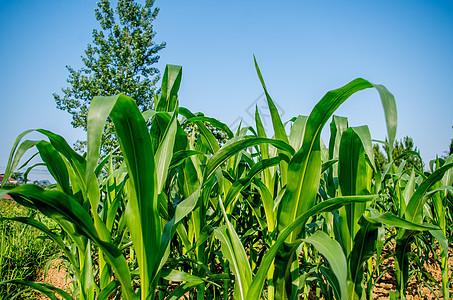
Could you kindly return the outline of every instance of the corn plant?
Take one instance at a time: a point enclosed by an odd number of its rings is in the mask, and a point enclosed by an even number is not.
[[[55,293],[66,299],[105,299],[112,297],[127,299],[176,299],[185,296],[195,299],[296,299],[301,296],[308,297],[313,287],[327,299],[357,299],[372,297],[373,275],[378,275],[380,257],[385,241],[385,231],[396,227],[397,293],[404,299],[408,277],[410,248],[420,233],[429,231],[440,242],[444,297],[448,299],[448,242],[450,231],[451,170],[452,158],[436,163],[431,175],[396,164],[390,150],[396,135],[396,105],[393,96],[383,87],[358,78],[338,89],[328,92],[316,105],[308,116],[297,116],[285,123],[281,119],[255,59],[255,67],[269,106],[274,135],[268,138],[257,108],[255,115],[255,127],[241,127],[234,133],[223,122],[179,106],[178,92],[182,76],[182,67],[168,65],[163,76],[161,94],[155,99],[155,108],[141,113],[132,99],[124,95],[94,98],[89,109],[87,124],[87,152],[83,155],[76,153],[61,136],[42,129],[35,130],[46,138],[38,141],[22,140],[30,131],[22,133],[14,143],[6,172],[6,178],[19,166],[20,158],[34,148],[57,183],[46,190],[31,184],[0,191],[0,196],[7,193],[20,204],[38,210],[56,222],[61,230],[57,232],[32,217],[14,219],[36,228],[57,244],[71,266],[73,287],[69,293],[46,284],[18,280],[0,283],[17,283],[27,285],[55,300]],[[382,173],[375,165],[370,132],[366,126],[348,128],[347,118],[332,115],[352,94],[372,87],[378,91],[385,114],[389,152],[388,162]],[[108,153],[101,152],[102,136],[108,117],[113,122],[120,147]],[[321,131],[330,118],[331,137],[327,148],[321,139]],[[218,141],[215,131],[224,133],[228,140]]]

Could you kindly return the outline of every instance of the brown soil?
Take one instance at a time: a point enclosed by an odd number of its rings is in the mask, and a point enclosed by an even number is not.
[[[62,261],[60,260],[54,260],[51,265],[46,275],[43,270],[39,273],[36,280],[38,282],[44,282],[50,284],[67,292],[69,291],[70,284],[70,280],[67,276],[67,273]],[[39,293],[40,297],[39,300],[45,300],[50,299],[45,296]],[[61,299],[61,297],[57,294],[57,298]]]
[[[388,270],[379,280],[376,284],[373,290],[373,299],[390,299],[389,295],[389,291],[396,291],[396,279],[394,271],[394,259],[391,255],[393,251],[391,244],[387,244],[383,251],[382,257],[385,258],[380,267],[381,271]],[[44,282],[51,284],[66,291],[69,290],[70,283],[66,272],[61,260],[54,260],[44,280],[44,271],[40,272],[37,281]],[[406,296],[408,300],[414,300],[421,299],[426,300],[437,299],[429,288],[422,284],[414,275],[410,280]],[[439,264],[431,253],[428,262],[423,265],[423,270],[432,275],[435,280],[439,283],[441,283],[441,272]],[[452,245],[449,249],[449,268],[453,268],[453,248]],[[434,291],[441,300],[442,298],[442,293],[437,286],[431,283]],[[313,294],[308,298],[313,299],[318,298]],[[44,300],[48,299],[46,296],[41,296],[40,300]],[[450,294],[453,294],[453,287],[450,287]],[[439,256],[440,250],[437,247],[436,251]],[[451,269],[449,272],[449,279],[452,275]]]
[[[383,262],[379,270],[388,270],[376,284],[373,290],[373,299],[390,299],[389,295],[389,291],[396,291],[396,277],[394,272],[395,268],[394,261],[394,257],[389,255],[394,251],[387,244],[383,252],[382,257],[388,257]],[[427,299],[437,299],[433,293],[423,282],[430,284],[433,290],[441,300],[443,298],[441,290],[437,286],[435,282],[429,282],[424,279],[420,279],[413,275],[409,282],[406,294],[406,300]],[[433,256],[431,252],[428,261],[423,264],[422,270],[431,275],[441,287],[442,275],[440,264]],[[449,256],[448,265],[450,269],[453,265],[453,250],[451,246],[449,249]],[[440,249],[436,246],[436,251],[437,255],[440,255]],[[453,287],[450,286],[450,295],[453,294]],[[451,269],[449,272],[449,279],[452,275]]]

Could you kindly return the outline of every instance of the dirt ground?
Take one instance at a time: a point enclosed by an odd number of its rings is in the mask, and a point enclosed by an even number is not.
[[[389,291],[395,291],[396,285],[396,280],[394,272],[394,257],[389,257],[384,260],[381,266],[381,270],[389,270],[380,279],[376,284],[373,290],[373,299],[390,299]],[[37,281],[43,281],[51,284],[68,292],[69,284],[65,268],[60,260],[54,260],[48,271],[46,278],[44,280],[44,272],[41,272]],[[415,276],[410,279],[407,295],[407,300],[426,300],[437,299],[429,288],[419,282]],[[432,275],[437,282],[441,283],[441,272],[439,264],[432,255],[423,266],[424,271],[425,271]],[[449,268],[453,268],[453,248],[450,246],[449,253]],[[389,256],[392,250],[387,244],[383,252],[383,257]],[[442,298],[442,294],[438,287],[434,286],[433,290],[441,300]],[[41,296],[40,300],[44,300],[48,299],[46,296]],[[452,275],[451,269],[449,272],[449,279]],[[450,289],[450,294],[453,294],[453,288]],[[437,249],[437,253],[439,254],[439,249]]]
[[[390,299],[389,295],[389,291],[395,291],[396,285],[396,278],[394,272],[395,267],[394,265],[394,257],[389,257],[383,261],[382,268],[388,270],[377,283],[373,291],[374,299]],[[437,294],[440,300],[443,298],[442,293],[438,286],[432,283],[432,291],[425,285],[421,283],[415,275],[410,279],[407,291],[407,300],[426,299],[426,300],[437,299],[433,292]],[[430,274],[437,282],[441,287],[442,275],[439,263],[430,253],[428,261],[423,264],[423,271]],[[448,265],[450,269],[449,274],[449,278],[451,278],[452,274],[451,268],[453,267],[453,250],[450,245],[449,252],[449,256]],[[383,256],[389,255],[392,250],[387,244],[383,252]],[[450,295],[453,295],[453,288],[450,286]],[[437,247],[436,251],[438,255],[440,255],[440,251]]]
[[[45,277],[44,270],[39,273],[36,281],[41,282],[45,282],[50,284],[58,288],[68,291],[70,285],[69,278],[67,278],[67,273],[63,264],[61,260],[54,260],[51,265]],[[45,300],[50,299],[45,296],[39,293],[40,297],[39,300]],[[58,294],[57,298],[61,299]]]

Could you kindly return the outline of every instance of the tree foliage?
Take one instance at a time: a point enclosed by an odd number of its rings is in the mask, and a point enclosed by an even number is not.
[[[423,161],[421,159],[419,149],[415,146],[412,137],[406,136],[400,140],[396,140],[393,149],[392,156],[395,160],[395,164],[398,166],[405,161],[404,169],[409,169],[413,166],[422,171],[424,167]],[[386,144],[381,148],[378,144],[374,144],[373,147],[376,163],[382,171],[384,165],[388,163],[388,156],[389,148]],[[401,155],[404,153],[403,157]],[[383,149],[383,153],[381,149]]]
[[[132,97],[136,102],[141,111],[151,108],[156,91],[156,84],[160,77],[158,68],[152,66],[160,59],[158,52],[165,47],[165,43],[157,43],[153,41],[156,34],[152,24],[159,12],[159,8],[153,8],[154,0],[146,0],[143,6],[133,0],[119,0],[116,9],[112,8],[108,0],[100,0],[95,11],[95,16],[102,30],[93,29],[93,43],[88,45],[82,60],[84,66],[77,70],[68,65],[69,76],[67,80],[69,87],[62,89],[63,96],[54,93],[54,98],[59,109],[66,111],[72,115],[72,127],[86,129],[88,108],[92,99],[96,96],[104,96],[122,93]],[[108,136],[112,131],[111,121],[106,129],[104,136]]]

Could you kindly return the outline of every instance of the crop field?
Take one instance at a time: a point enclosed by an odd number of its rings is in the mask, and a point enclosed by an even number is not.
[[[450,299],[451,287],[452,204],[453,156],[432,160],[424,171],[411,159],[419,153],[410,151],[395,156],[393,152],[397,125],[396,103],[392,94],[383,86],[358,78],[339,88],[326,93],[309,114],[282,121],[255,61],[257,74],[265,93],[273,128],[272,137],[265,131],[260,114],[256,111],[254,125],[233,131],[225,124],[201,113],[192,112],[177,100],[183,71],[180,66],[167,65],[162,81],[161,93],[154,102],[154,109],[141,112],[132,98],[124,95],[93,98],[88,112],[87,151],[82,155],[74,151],[62,136],[43,129],[33,130],[43,135],[42,141],[27,140],[28,131],[18,136],[11,151],[5,178],[21,167],[21,158],[30,151],[37,153],[57,183],[46,188],[30,184],[0,190],[0,196],[7,194],[19,204],[46,217],[45,221],[34,213],[23,216],[2,216],[2,222],[16,222],[38,231],[57,247],[71,277],[69,289],[61,289],[42,282],[13,278],[0,282],[2,286],[19,285],[31,288],[52,299],[126,299],[248,299],[375,299],[386,296],[390,299],[425,299]],[[387,131],[385,164],[379,165],[375,157],[372,138],[367,126],[349,127],[347,118],[335,115],[336,109],[352,95],[369,88],[377,90],[376,100],[382,103]],[[113,122],[119,146],[111,151],[102,150],[103,132],[108,119]],[[329,141],[321,140],[321,130],[330,125]]]

